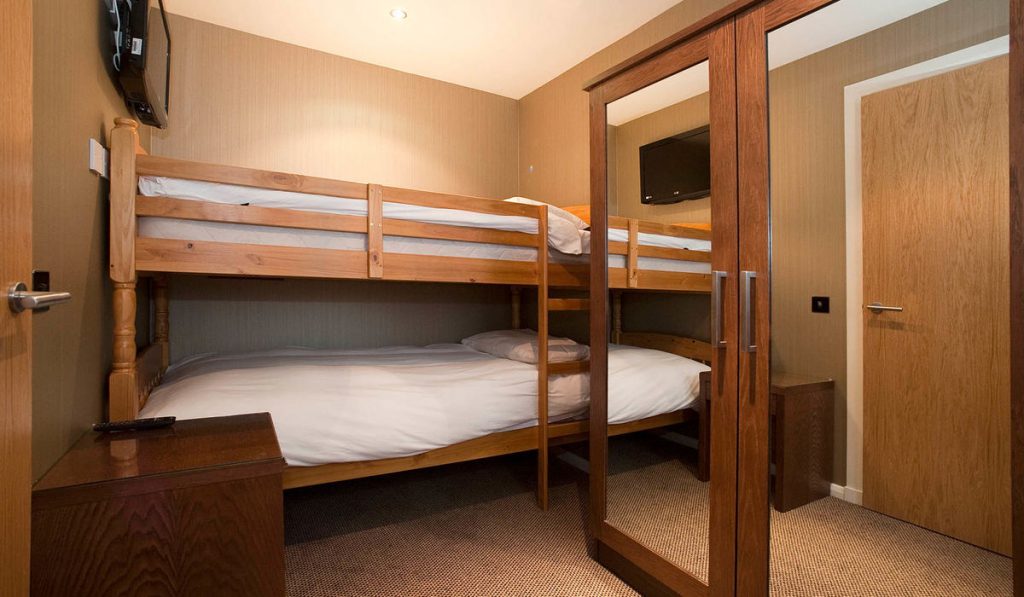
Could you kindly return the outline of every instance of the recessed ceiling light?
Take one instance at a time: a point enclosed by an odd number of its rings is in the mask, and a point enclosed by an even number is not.
[[[403,20],[407,18],[408,14],[406,11],[400,8],[392,8],[389,13],[392,18],[396,20]]]

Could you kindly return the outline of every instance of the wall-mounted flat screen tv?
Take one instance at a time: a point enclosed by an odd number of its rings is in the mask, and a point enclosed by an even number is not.
[[[170,36],[162,0],[136,0],[130,3],[123,0],[113,0],[117,3],[116,22],[120,32],[116,37],[118,58],[114,62],[119,71],[119,80],[128,106],[142,123],[162,128],[167,127],[169,103]]]
[[[710,195],[711,182],[710,169],[710,143],[709,126],[678,134],[640,147],[641,199],[642,204],[670,204],[686,200],[702,198]]]

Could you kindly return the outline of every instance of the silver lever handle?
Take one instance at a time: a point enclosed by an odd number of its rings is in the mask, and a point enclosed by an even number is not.
[[[727,341],[723,339],[722,328],[723,323],[722,312],[722,295],[723,283],[728,274],[723,271],[712,271],[711,312],[711,344],[713,348],[724,348]]]
[[[901,312],[904,310],[903,307],[897,306],[887,306],[877,302],[874,302],[864,307],[876,314],[878,314],[886,311],[893,312]]]
[[[8,294],[8,304],[11,311],[15,313],[19,313],[24,311],[45,308],[50,306],[67,302],[71,300],[71,294],[68,292],[29,292],[24,282],[20,282],[9,287]]]
[[[753,319],[753,311],[755,307],[752,302],[753,298],[754,286],[757,276],[756,272],[752,271],[742,271],[742,283],[741,298],[743,302],[743,306],[741,326],[741,349],[745,352],[752,353],[757,351],[757,345],[754,338]]]

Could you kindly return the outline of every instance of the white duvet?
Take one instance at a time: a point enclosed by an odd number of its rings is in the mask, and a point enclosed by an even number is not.
[[[536,425],[536,366],[487,355],[457,343],[422,347],[395,347],[367,350],[330,350],[293,348],[243,354],[203,355],[187,359],[169,369],[162,384],[154,389],[140,417],[173,416],[185,419],[258,412],[271,413],[287,464],[301,466],[380,459],[413,455],[492,433]],[[609,422],[620,423],[685,408],[698,398],[700,372],[708,368],[694,361],[663,352],[615,345],[609,347]],[[553,376],[549,386],[549,414],[552,422],[584,416],[590,391],[587,374]]]

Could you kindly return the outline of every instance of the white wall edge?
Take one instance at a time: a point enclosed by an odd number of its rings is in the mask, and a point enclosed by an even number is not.
[[[857,505],[862,505],[863,492],[855,488],[842,486],[832,483],[830,489],[830,494],[831,496],[848,502]]]
[[[846,488],[832,485],[832,495],[859,505],[863,497],[863,340],[862,315],[863,297],[861,153],[861,99],[867,95],[934,76],[1009,53],[1009,35],[992,40],[845,87],[844,126],[845,138],[846,250],[847,357],[847,451]]]

